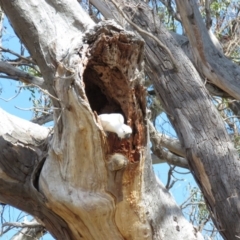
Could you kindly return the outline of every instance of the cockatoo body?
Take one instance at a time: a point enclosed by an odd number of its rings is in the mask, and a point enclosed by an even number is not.
[[[129,138],[132,132],[132,128],[125,124],[124,123],[124,119],[122,115],[117,113],[114,113],[110,114],[102,114],[98,116],[101,121],[102,126],[104,130],[104,131],[113,132],[117,134],[119,138]]]

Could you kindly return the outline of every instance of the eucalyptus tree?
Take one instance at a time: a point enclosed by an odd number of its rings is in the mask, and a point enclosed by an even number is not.
[[[184,26],[186,37],[170,33],[163,25],[148,3],[132,1],[90,1],[106,20],[95,23],[92,16],[86,13],[77,1],[63,0],[22,1],[24,0],[6,1],[1,0],[0,4],[10,21],[15,31],[30,53],[31,58],[27,59],[38,66],[40,74],[36,76],[20,71],[7,62],[1,62],[0,71],[10,76],[15,76],[21,81],[39,88],[51,99],[54,123],[54,128],[49,128],[17,118],[1,110],[0,150],[0,201],[14,206],[33,215],[56,239],[204,239],[197,229],[186,220],[172,197],[155,175],[152,169],[149,132],[159,140],[154,146],[167,148],[186,159],[178,158],[175,163],[190,169],[201,189],[213,221],[223,237],[227,239],[238,239],[240,235],[239,216],[239,163],[238,154],[228,134],[221,116],[215,106],[206,87],[207,82],[234,99],[239,100],[239,66],[225,57],[216,40],[209,32],[201,17],[197,3],[193,0],[176,0],[177,8],[176,16]],[[180,142],[173,143],[163,136],[159,137],[149,120],[144,82],[147,77],[154,86],[154,90],[177,133]],[[98,115],[116,113],[123,115],[125,124],[132,128],[132,135],[128,138],[120,138],[114,133],[105,132]],[[163,158],[167,157],[162,148],[161,154]]]

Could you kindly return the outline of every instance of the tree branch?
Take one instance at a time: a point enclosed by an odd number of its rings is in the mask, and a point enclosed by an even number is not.
[[[32,60],[29,58],[23,56],[9,49],[7,49],[3,47],[0,46],[0,48],[2,51],[3,52],[8,52],[20,58],[21,59],[25,60],[27,62],[31,63],[35,65],[36,63]]]
[[[168,137],[163,134],[157,133],[157,132],[152,123],[148,120],[149,131],[150,133],[150,138],[153,146],[152,149],[154,155],[153,156],[153,164],[163,162],[167,162],[170,164],[188,169],[189,168],[187,160],[184,158],[185,156],[184,152],[181,146],[179,141],[177,139],[173,139]],[[165,150],[162,148],[168,148],[171,152]],[[176,156],[179,155],[181,156]]]
[[[39,191],[38,179],[48,151],[48,145],[51,138],[51,129],[44,127],[38,125],[11,115],[0,109],[0,134],[0,147],[1,151],[0,158],[0,201],[18,208],[40,219],[44,219],[44,224],[49,231],[55,234],[55,236],[63,236],[69,240],[66,222],[50,210],[46,205],[46,199]],[[55,226],[59,224],[63,226],[64,230],[60,228],[56,230]]]
[[[182,149],[181,144],[179,140],[177,139],[171,138],[164,134],[160,133],[157,132],[151,121],[148,120],[149,132],[150,132],[151,140],[153,140],[154,141],[156,145],[161,145],[161,146],[166,148],[170,151],[180,156],[185,157],[185,153],[183,147]]]
[[[46,232],[46,230],[44,226],[34,219],[32,221],[28,222],[17,222],[13,223],[13,222],[8,223],[4,223],[4,225],[9,226],[17,227],[19,228],[23,228],[14,235],[11,239],[12,240],[25,240],[40,239]]]
[[[16,77],[21,81],[27,84],[34,84],[39,86],[43,85],[43,79],[38,77],[33,76],[28,73],[24,72],[20,70],[15,67],[14,67],[10,64],[6,62],[2,62],[1,60],[0,65],[0,72],[2,72],[10,76],[10,77],[12,76],[15,81]]]
[[[43,225],[37,222],[26,222],[28,223],[24,222],[6,222],[2,224],[2,227],[8,226],[15,227],[26,228],[30,228],[43,227]]]
[[[53,113],[48,113],[50,114],[45,114],[37,118],[32,119],[31,122],[36,123],[40,125],[42,125],[49,122],[53,121]]]
[[[193,49],[195,59],[195,65],[200,73],[201,73],[210,81],[217,86],[225,91],[229,94],[236,99],[240,99],[240,88],[239,84],[240,80],[240,67],[224,56],[222,52],[217,49],[212,41],[205,25],[202,20],[197,4],[195,0],[176,0],[176,1],[186,33]]]

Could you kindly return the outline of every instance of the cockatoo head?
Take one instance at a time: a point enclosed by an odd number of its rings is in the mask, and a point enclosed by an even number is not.
[[[122,124],[124,125],[119,126],[118,130],[116,132],[118,136],[118,137],[122,139],[123,138],[129,138],[131,136],[132,132],[131,126],[130,128],[128,125]]]

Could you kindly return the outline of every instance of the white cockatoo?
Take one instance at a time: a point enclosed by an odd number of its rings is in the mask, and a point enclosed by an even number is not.
[[[117,134],[119,138],[129,138],[132,132],[132,128],[125,124],[124,123],[124,118],[121,114],[115,113],[111,113],[113,114],[101,114],[98,116],[101,122],[104,131],[113,132]]]

